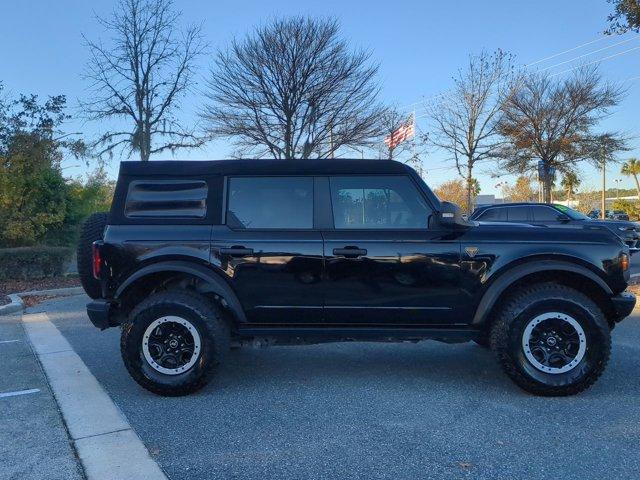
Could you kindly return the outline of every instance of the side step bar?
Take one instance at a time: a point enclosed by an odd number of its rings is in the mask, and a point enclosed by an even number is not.
[[[258,326],[254,325],[241,326],[236,333],[241,337],[255,337],[260,338],[271,337],[277,343],[284,339],[297,340],[295,343],[334,341],[416,341],[430,339],[451,343],[465,342],[477,338],[480,332],[476,329],[464,328],[447,328],[397,327],[365,326],[358,327],[348,326],[335,326],[329,325],[321,327],[313,326]]]

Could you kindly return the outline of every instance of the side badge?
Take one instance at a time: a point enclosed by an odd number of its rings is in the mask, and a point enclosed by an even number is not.
[[[471,246],[467,246],[469,247],[465,247],[465,250],[468,255],[472,258],[476,255],[479,249],[477,248],[479,247]]]

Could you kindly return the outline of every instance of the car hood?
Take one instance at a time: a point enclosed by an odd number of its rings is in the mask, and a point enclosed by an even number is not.
[[[535,225],[525,223],[473,221],[470,228],[465,231],[464,236],[471,241],[495,241],[499,243],[547,243],[551,245],[558,245],[563,244],[574,245],[578,239],[581,243],[596,242],[594,243],[613,242],[618,247],[623,246],[619,233],[610,227],[602,228],[605,224],[599,224],[588,221],[575,223],[568,226],[557,226]]]
[[[636,222],[621,220],[612,220],[594,219],[587,221],[592,224],[596,224],[605,226],[610,227],[623,227],[630,228],[630,227],[635,229],[640,230],[640,224]]]

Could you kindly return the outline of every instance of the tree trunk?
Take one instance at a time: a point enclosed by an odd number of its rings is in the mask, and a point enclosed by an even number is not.
[[[543,181],[543,202],[548,204],[551,203],[551,178],[549,172],[549,165],[547,161],[544,161],[543,166],[543,172],[544,176]]]
[[[602,161],[602,181],[601,204],[601,219],[605,219],[606,203],[606,162]]]
[[[637,174],[634,174],[633,177],[635,181],[636,185],[637,193],[640,201],[640,183]]]
[[[472,210],[472,184],[473,180],[472,175],[472,165],[470,162],[467,167],[466,190],[466,210],[467,214],[471,214]]]

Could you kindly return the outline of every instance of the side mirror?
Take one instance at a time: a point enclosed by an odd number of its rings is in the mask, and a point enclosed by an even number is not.
[[[569,217],[565,214],[560,214],[557,216],[557,220],[562,223],[565,223],[570,221],[570,217]]]
[[[457,226],[468,227],[472,225],[464,218],[461,210],[459,206],[451,202],[443,201],[441,203],[441,208],[438,214],[439,223],[444,226],[452,227]]]

